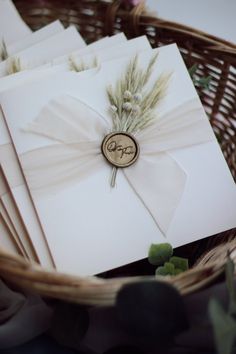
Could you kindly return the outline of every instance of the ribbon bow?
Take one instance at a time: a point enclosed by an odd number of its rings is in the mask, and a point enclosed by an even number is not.
[[[107,121],[104,117],[87,105],[79,100],[70,96],[63,96],[49,102],[34,121],[29,126],[27,131],[49,138],[52,142],[48,145],[23,154],[21,160],[29,186],[33,192],[37,191],[41,194],[56,188],[63,188],[72,183],[77,183],[104,166],[107,162],[101,153],[101,144],[103,139],[112,129],[112,123]],[[150,126],[137,133],[135,137],[140,146],[140,156],[134,165],[119,170],[119,173],[123,173],[133,189],[150,213],[160,230],[165,234],[169,226],[184,190],[187,176],[179,164],[167,153],[172,150],[189,147],[196,144],[201,144],[213,140],[214,136],[198,99],[196,98],[181,105],[161,116]]]

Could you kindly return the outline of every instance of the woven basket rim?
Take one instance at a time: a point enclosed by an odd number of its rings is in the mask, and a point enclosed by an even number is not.
[[[36,292],[42,296],[50,297],[87,305],[102,306],[109,306],[114,305],[117,294],[121,287],[129,283],[144,281],[158,281],[165,282],[173,286],[183,295],[187,295],[202,288],[211,283],[220,275],[224,273],[225,265],[229,256],[236,264],[236,239],[234,230],[234,237],[231,241],[220,244],[205,254],[194,267],[176,276],[168,276],[164,277],[152,275],[144,276],[129,276],[105,279],[97,276],[83,276],[72,275],[54,270],[47,270],[39,264],[31,262],[18,255],[10,254],[0,248],[0,266],[2,278],[20,287]]]
[[[149,16],[147,12],[146,14],[145,12],[140,16],[140,21],[145,20],[144,24],[147,20],[150,25],[159,26],[161,26],[161,28],[166,29],[176,30],[179,32],[207,42],[213,45],[219,50],[229,51],[229,53],[235,53],[236,55],[236,44],[232,42],[211,34],[207,32],[178,22],[165,19],[161,17]]]

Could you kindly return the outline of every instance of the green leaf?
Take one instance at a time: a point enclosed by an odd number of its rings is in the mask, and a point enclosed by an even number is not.
[[[185,271],[189,269],[188,259],[180,257],[174,256],[170,258],[169,262],[173,264],[176,269],[181,269],[179,270]]]
[[[188,70],[190,76],[192,80],[194,85],[199,87],[203,87],[205,89],[209,89],[210,82],[211,80],[211,76],[204,77],[198,78],[196,76],[197,68],[198,70],[198,66],[199,65],[195,64]]]
[[[162,243],[160,244],[151,244],[148,255],[148,260],[151,264],[159,266],[160,265],[164,264],[164,262],[167,262],[172,255],[173,254],[173,250],[172,246],[168,243]]]
[[[211,76],[207,76],[207,77],[200,78],[197,82],[199,86],[203,87],[205,89],[209,89],[210,82],[211,80]]]
[[[173,264],[169,262],[165,262],[164,264],[164,268],[172,274],[173,274],[173,273],[175,269],[175,268],[174,264]]]
[[[182,272],[182,270],[180,269],[175,269],[174,265],[173,264],[169,262],[165,262],[164,265],[165,266],[161,266],[156,269],[156,275],[163,275],[161,276],[170,275],[176,275]]]
[[[163,266],[159,266],[156,270],[155,274],[158,275],[164,276],[169,275],[173,275]]]
[[[227,259],[225,274],[226,272],[226,283],[229,295],[229,313],[232,315],[236,315],[236,294],[234,282],[234,271],[235,267],[234,263],[230,257],[228,257],[228,261]]]
[[[183,273],[183,270],[176,268],[178,269],[174,269],[174,271],[173,275],[180,275],[178,274]]]
[[[209,305],[209,313],[210,317],[213,327],[214,336],[218,354],[231,354],[234,342],[236,338],[236,321],[227,313],[225,311],[219,303],[215,299],[211,299]]]
[[[198,66],[199,65],[195,64],[193,66],[188,69],[189,74],[192,79],[193,79],[193,78],[196,73]]]

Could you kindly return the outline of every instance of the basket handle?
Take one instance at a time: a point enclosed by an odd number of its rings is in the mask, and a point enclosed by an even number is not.
[[[108,5],[105,18],[104,32],[104,36],[107,35],[112,35],[113,33],[114,25],[117,14],[122,2],[121,0],[115,0],[109,5]]]
[[[118,12],[122,7],[126,13],[127,13],[130,30],[132,30],[133,35],[138,35],[139,33],[138,29],[139,27],[139,23],[140,17],[144,11],[145,9],[145,1],[141,1],[140,3],[135,6],[132,5],[124,2],[124,0],[114,0],[108,5],[105,18],[104,32],[104,36],[107,35],[112,35],[114,32],[115,24]]]

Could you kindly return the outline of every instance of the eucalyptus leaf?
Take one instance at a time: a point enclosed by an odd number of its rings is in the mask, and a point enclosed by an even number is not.
[[[170,271],[163,266],[158,266],[155,272],[155,273],[158,277],[158,275],[164,276],[168,275],[172,275],[172,273],[170,273]]]
[[[178,275],[184,272],[183,271],[183,270],[177,268],[175,269],[174,270],[173,275]]]
[[[203,77],[200,78],[196,77],[197,70],[199,65],[195,64],[193,66],[188,69],[189,74],[192,80],[194,85],[199,87],[203,87],[205,89],[209,89],[210,82],[211,80],[211,76]]]
[[[207,76],[207,77],[200,78],[197,82],[199,86],[203,87],[205,89],[209,89],[210,82],[211,80],[211,76]]]
[[[175,267],[173,263],[169,262],[165,262],[164,265],[165,269],[167,270],[172,274],[173,274]]]
[[[172,246],[168,243],[162,243],[158,244],[151,244],[148,254],[148,261],[153,265],[160,266],[158,265],[163,265],[165,261],[166,262],[169,261],[170,258],[173,254],[173,250]]]
[[[175,275],[175,268],[173,264],[169,262],[165,262],[164,265],[165,266],[161,266],[156,269],[156,273],[154,274],[159,275],[163,275],[161,276],[170,275]]]
[[[188,259],[180,257],[174,256],[170,258],[169,262],[173,264],[176,269],[182,269],[180,270],[185,271],[189,269]]]
[[[188,69],[189,74],[192,79],[193,79],[193,78],[196,73],[198,66],[199,65],[195,64],[193,66]]]
[[[214,335],[215,340],[218,354],[232,354],[232,350],[236,337],[236,322],[222,307],[215,299],[211,299],[209,305],[209,312],[210,318],[212,322]]]

